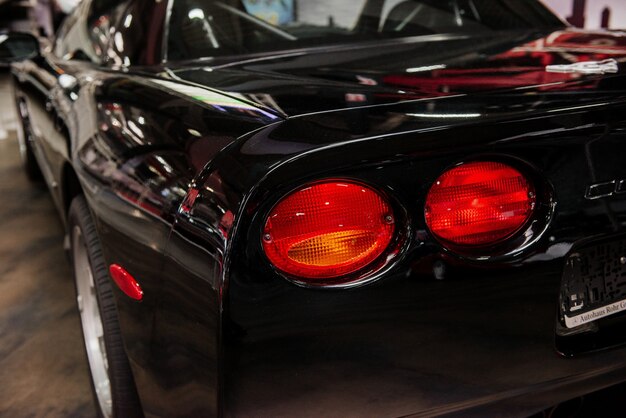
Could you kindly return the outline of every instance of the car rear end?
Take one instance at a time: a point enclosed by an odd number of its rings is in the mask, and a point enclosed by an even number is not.
[[[563,93],[528,91],[457,97],[305,115],[265,128],[237,142],[228,152],[228,158],[214,162],[223,177],[245,165],[236,182],[242,188],[252,184],[237,214],[227,260],[222,299],[223,408],[225,415],[290,416],[426,416],[446,414],[528,416],[547,407],[626,380],[626,351],[620,347],[626,340],[626,244],[623,225],[626,220],[624,82],[621,76],[604,80],[593,92]],[[226,163],[232,157],[242,165],[235,167]]]

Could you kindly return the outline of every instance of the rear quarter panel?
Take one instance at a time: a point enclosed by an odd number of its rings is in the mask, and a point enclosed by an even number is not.
[[[626,203],[623,195],[600,201],[585,200],[586,187],[594,182],[626,177],[622,160],[624,149],[624,81],[616,77],[597,92],[577,95],[574,104],[569,94],[541,94],[481,95],[306,115],[273,125],[242,138],[219,155],[197,180],[200,193],[189,213],[179,216],[168,252],[189,253],[193,245],[197,257],[176,264],[189,282],[200,282],[205,270],[199,257],[220,241],[225,242],[219,289],[221,320],[221,352],[216,353],[222,366],[224,412],[227,416],[250,415],[281,416],[379,416],[430,415],[465,411],[476,414],[505,410],[523,417],[564,400],[624,380],[626,361],[624,348],[567,358],[555,343],[558,325],[558,301],[564,256],[582,239],[597,236],[610,236],[624,230]],[[274,271],[261,252],[261,233],[264,217],[280,196],[309,181],[333,177],[358,179],[387,192],[406,213],[406,225],[410,238],[402,253],[376,283],[349,290],[315,290],[294,286]],[[550,227],[526,250],[484,260],[470,260],[450,254],[433,240],[424,224],[423,205],[428,188],[445,169],[465,160],[497,158],[515,160],[540,176],[552,192]],[[435,261],[444,261],[450,270],[443,280],[435,280],[431,270]],[[607,324],[599,320],[600,331]]]

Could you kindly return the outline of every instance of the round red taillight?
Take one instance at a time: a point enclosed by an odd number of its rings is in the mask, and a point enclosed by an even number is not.
[[[389,204],[383,196],[368,186],[348,181],[333,180],[308,185],[289,194],[275,205],[266,220],[263,232],[263,249],[271,263],[282,272],[311,284],[323,284],[329,279],[337,279],[363,269],[383,254],[392,240],[394,233],[394,219],[393,212]]]
[[[437,179],[427,195],[425,210],[426,223],[434,236],[445,244],[464,247],[480,247],[499,243],[511,237],[526,225],[534,211],[536,200],[534,187],[520,171],[508,165],[496,162],[472,162],[460,165],[447,171]]]

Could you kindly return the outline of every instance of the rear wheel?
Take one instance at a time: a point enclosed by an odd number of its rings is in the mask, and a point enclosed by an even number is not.
[[[105,418],[138,417],[142,415],[128,360],[123,346],[111,282],[102,253],[101,246],[86,202],[83,196],[78,196],[71,203],[68,221],[78,305],[96,405],[100,416]]]

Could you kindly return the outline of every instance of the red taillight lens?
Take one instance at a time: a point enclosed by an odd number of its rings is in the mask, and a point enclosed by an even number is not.
[[[426,222],[430,230],[439,240],[459,246],[482,246],[499,243],[516,233],[527,223],[533,212],[536,201],[534,187],[525,176],[513,167],[498,162],[472,162],[455,167],[440,176],[430,190],[426,199],[425,212]]]
[[[387,248],[392,240],[394,231],[394,220],[391,207],[383,196],[367,186],[347,181],[329,181],[306,186],[286,196],[272,210],[266,221],[263,233],[263,249],[273,265],[284,273],[308,280],[310,284],[323,283],[325,279],[333,279],[359,271],[377,259]]]

